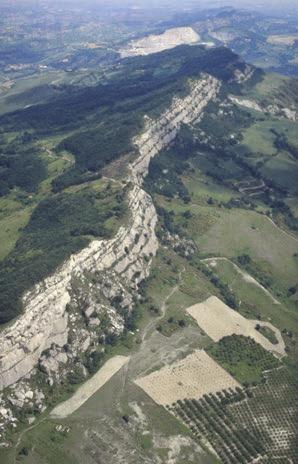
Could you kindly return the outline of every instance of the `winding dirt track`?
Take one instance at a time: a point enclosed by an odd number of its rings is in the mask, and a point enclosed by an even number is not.
[[[217,261],[225,261],[230,263],[237,272],[239,274],[242,276],[243,280],[256,286],[262,290],[272,301],[275,304],[282,304],[270,293],[271,292],[262,285],[253,277],[251,275],[244,271],[238,266],[229,259],[225,257],[214,257],[210,258],[207,258],[202,260],[202,262],[210,264],[212,266],[213,261],[216,264]]]
[[[181,283],[181,278],[182,274],[185,270],[185,268],[183,268],[179,273],[179,282],[173,287],[169,293],[164,299],[160,309],[160,315],[148,324],[146,328],[144,330],[142,337],[142,343],[144,342],[146,338],[149,333],[156,325],[158,321],[162,319],[165,315],[166,310],[166,306],[168,301],[174,293],[178,290]]]
[[[288,237],[289,238],[298,242],[298,238],[294,236],[286,231],[280,228],[270,217],[266,216],[265,216],[270,223],[282,233]]]

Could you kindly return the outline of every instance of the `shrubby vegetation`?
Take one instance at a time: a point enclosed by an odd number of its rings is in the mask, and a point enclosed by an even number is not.
[[[298,148],[291,144],[284,133],[280,133],[275,130],[276,129],[271,129],[271,131],[275,136],[274,146],[280,151],[284,150],[290,153],[294,158],[298,159]]]
[[[179,176],[189,167],[187,160],[192,153],[193,141],[191,131],[187,126],[183,126],[173,146],[169,149],[160,153],[150,161],[148,175],[145,180],[145,187],[152,193],[156,193],[161,194],[169,198],[180,197],[183,201],[188,202],[189,200],[189,195],[187,189]]]
[[[274,332],[268,327],[264,326],[261,324],[257,324],[255,328],[265,337],[273,344],[278,344],[278,340]]]

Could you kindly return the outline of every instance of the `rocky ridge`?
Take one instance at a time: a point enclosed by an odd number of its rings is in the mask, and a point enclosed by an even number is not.
[[[204,107],[216,96],[220,87],[219,81],[213,77],[203,74],[200,79],[190,82],[188,95],[182,98],[174,98],[170,108],[155,120],[146,118],[144,131],[133,140],[139,153],[138,157],[131,163],[129,180],[126,186],[129,190],[127,197],[130,216],[127,224],[121,227],[113,240],[94,240],[85,249],[69,258],[56,272],[37,285],[24,296],[24,313],[9,327],[0,334],[0,390],[6,389],[0,397],[0,429],[8,423],[15,424],[16,420],[12,412],[12,406],[21,408],[24,404],[44,410],[44,394],[41,390],[32,391],[31,380],[38,368],[47,375],[49,385],[66,378],[73,368],[80,369],[83,377],[87,375],[85,367],[78,359],[83,354],[92,354],[94,347],[111,336],[116,336],[124,330],[126,315],[131,313],[138,291],[139,284],[149,275],[152,259],[156,253],[158,246],[155,230],[157,215],[150,196],[142,188],[142,181],[148,170],[150,159],[174,140],[182,124],[188,124],[196,121],[202,116]]]

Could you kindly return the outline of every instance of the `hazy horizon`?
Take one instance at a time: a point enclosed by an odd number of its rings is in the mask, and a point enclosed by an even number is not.
[[[261,2],[257,0],[181,0],[125,0],[110,0],[108,3],[104,0],[85,0],[84,2],[77,0],[65,0],[61,1],[55,0],[0,0],[0,6],[11,6],[21,4],[34,6],[50,4],[58,4],[61,8],[64,5],[71,5],[71,4],[83,7],[84,5],[93,6],[99,6],[101,5],[106,8],[112,7],[123,8],[127,7],[134,8],[164,8],[168,7],[171,9],[176,8],[180,9],[191,8],[200,8],[204,9],[209,8],[225,7],[252,8],[259,10],[265,8],[272,10],[291,10],[296,11],[298,8],[298,2],[295,0],[284,0],[281,5],[280,0],[262,0]]]

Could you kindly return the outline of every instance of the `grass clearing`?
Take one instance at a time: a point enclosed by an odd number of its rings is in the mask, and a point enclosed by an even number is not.
[[[259,120],[244,131],[242,145],[247,147],[253,152],[261,154],[259,155],[272,156],[276,154],[276,149],[273,144],[274,140],[274,134],[271,133],[269,127],[267,127],[268,123],[267,120],[264,126]]]
[[[251,96],[257,98],[257,97],[272,96],[272,92],[278,90],[282,83],[287,82],[288,78],[287,78],[276,73],[272,73],[268,72],[264,76],[261,82],[260,82],[254,87],[249,92]]]
[[[293,198],[289,198],[285,200],[285,202],[290,208],[295,217],[298,217],[298,198],[294,197]]]
[[[237,192],[230,189],[213,181],[212,178],[205,176],[199,169],[195,169],[195,173],[190,173],[189,175],[184,177],[183,180],[191,196],[192,200],[192,204],[194,203],[200,205],[202,204],[206,206],[207,200],[211,197],[218,201],[227,202],[233,198],[238,196]]]
[[[44,99],[50,95],[49,85],[55,81],[62,79],[66,73],[59,71],[53,71],[45,73],[37,74],[33,76],[17,79],[11,88],[1,96],[0,101],[1,104],[0,115],[21,109],[22,109],[27,105],[39,103]]]
[[[257,263],[269,272],[274,276],[274,286],[277,294],[279,290],[286,292],[288,288],[296,283],[296,277],[298,269],[298,264],[293,255],[297,252],[297,241],[288,237],[286,239],[284,233],[272,224],[267,217],[256,212],[247,210],[235,209],[229,210],[221,211],[221,215],[217,222],[209,228],[208,233],[201,235],[197,235],[196,241],[200,250],[207,255],[216,256],[225,256],[229,258],[234,258],[243,254],[247,254]]]
[[[277,156],[274,157],[264,164],[260,171],[268,179],[273,180],[275,184],[282,188],[288,189],[290,195],[298,195],[298,184],[297,186],[298,170],[297,161],[292,158],[285,152],[279,152]]]
[[[6,257],[13,249],[19,237],[20,237],[22,228],[25,227],[29,220],[32,211],[32,207],[26,207],[28,208],[21,209],[14,212],[10,215],[0,220],[0,261]]]

